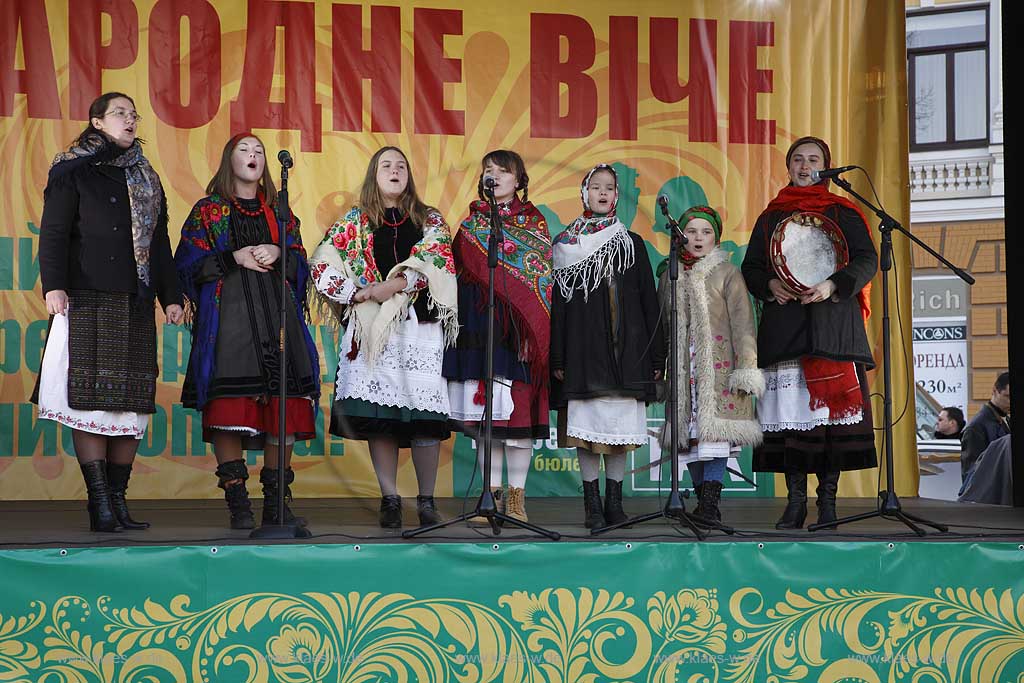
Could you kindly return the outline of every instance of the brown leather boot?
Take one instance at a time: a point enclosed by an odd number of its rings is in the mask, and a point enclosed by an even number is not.
[[[525,505],[525,490],[522,488],[509,486],[506,506],[506,515],[523,522],[528,522],[528,518]]]

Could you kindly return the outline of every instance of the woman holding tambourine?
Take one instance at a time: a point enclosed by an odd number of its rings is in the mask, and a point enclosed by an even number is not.
[[[782,529],[802,528],[807,512],[807,474],[816,473],[818,480],[818,523],[836,521],[835,503],[840,471],[875,467],[877,463],[865,370],[875,366],[864,327],[870,312],[870,281],[878,268],[877,255],[864,215],[852,202],[828,191],[828,179],[818,180],[814,172],[830,168],[831,156],[827,144],[816,137],[803,137],[795,141],[785,157],[791,182],[768,205],[755,224],[741,269],[749,291],[763,306],[758,333],[758,365],[765,370],[766,391],[757,408],[764,432],[764,443],[754,450],[754,470],[785,473],[789,502],[776,527]]]

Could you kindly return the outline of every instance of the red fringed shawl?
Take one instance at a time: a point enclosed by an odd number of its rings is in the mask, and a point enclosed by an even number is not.
[[[863,399],[854,363],[804,356],[801,362],[810,395],[810,408],[814,410],[828,406],[831,419],[838,419],[854,415],[863,410]],[[868,230],[866,218],[860,208],[848,199],[829,192],[825,184],[817,184],[806,187],[785,186],[768,205],[764,211],[808,211],[820,213],[835,205],[840,205],[854,210],[860,216],[864,230]],[[870,306],[871,283],[869,282],[857,294],[859,304],[863,319],[867,321],[871,313]]]

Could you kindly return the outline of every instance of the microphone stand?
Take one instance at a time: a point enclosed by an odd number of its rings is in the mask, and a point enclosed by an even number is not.
[[[560,539],[560,534],[498,512],[491,488],[493,417],[492,413],[494,376],[494,366],[495,274],[499,258],[499,247],[503,239],[503,224],[494,195],[493,188],[485,184],[484,193],[490,208],[490,219],[491,227],[488,243],[488,293],[485,368],[485,384],[483,430],[484,461],[482,471],[482,492],[474,509],[452,519],[402,532],[403,538],[411,538],[423,533],[461,523],[476,516],[487,518],[494,536],[501,534],[501,524],[508,524],[528,530],[556,541]]]
[[[685,239],[676,221],[669,215],[666,204],[661,204],[661,210],[667,220],[671,238],[669,260],[671,342],[669,352],[670,391],[668,404],[669,418],[671,486],[667,502],[662,510],[638,516],[623,522],[591,530],[590,535],[598,535],[613,530],[656,519],[665,518],[678,520],[684,523],[699,541],[707,537],[696,525],[692,516],[686,510],[682,499],[679,484],[678,435],[678,341],[677,318],[678,314],[676,285],[678,280],[678,251]],[[721,527],[724,531],[728,527]]]
[[[288,181],[288,170],[291,165],[291,157],[286,157],[282,160],[281,177],[281,188],[277,196],[277,210],[276,214],[280,254],[279,259],[281,274],[279,338],[278,360],[279,364],[279,412],[277,477],[278,481],[277,514],[276,518],[278,523],[273,525],[263,524],[251,532],[250,539],[283,539],[310,538],[312,534],[308,529],[300,525],[284,523],[285,496],[285,465],[287,442],[286,432],[287,398],[286,328],[286,318],[289,301],[287,277],[287,256],[286,227],[289,221],[290,213],[287,185]]]
[[[808,525],[808,532],[824,528],[834,528],[842,524],[878,517],[902,522],[919,536],[925,536],[926,532],[913,522],[930,526],[941,532],[947,532],[949,527],[903,511],[894,487],[893,427],[892,416],[891,347],[888,283],[888,274],[892,267],[892,234],[894,230],[900,232],[952,271],[969,285],[973,285],[975,280],[969,273],[955,266],[937,252],[903,228],[891,215],[877,207],[853,190],[850,183],[837,175],[831,179],[873,212],[880,220],[879,229],[881,237],[880,261],[883,315],[882,326],[883,343],[884,409],[884,464],[886,471],[886,489],[878,494],[882,502],[876,510],[841,518],[832,523]]]

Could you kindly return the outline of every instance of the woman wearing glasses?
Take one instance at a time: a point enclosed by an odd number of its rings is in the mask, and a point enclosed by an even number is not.
[[[90,105],[88,125],[66,151],[57,155],[49,171],[41,222],[39,257],[42,289],[51,323],[34,400],[38,403],[40,418],[58,421],[72,429],[74,447],[87,488],[90,529],[96,532],[146,528],[149,524],[132,520],[124,499],[136,452],[154,410],[157,370],[154,299],[158,299],[170,323],[182,322],[182,303],[167,233],[167,202],[158,176],[145,157],[137,133],[139,118],[132,98],[113,91],[100,96]]]

